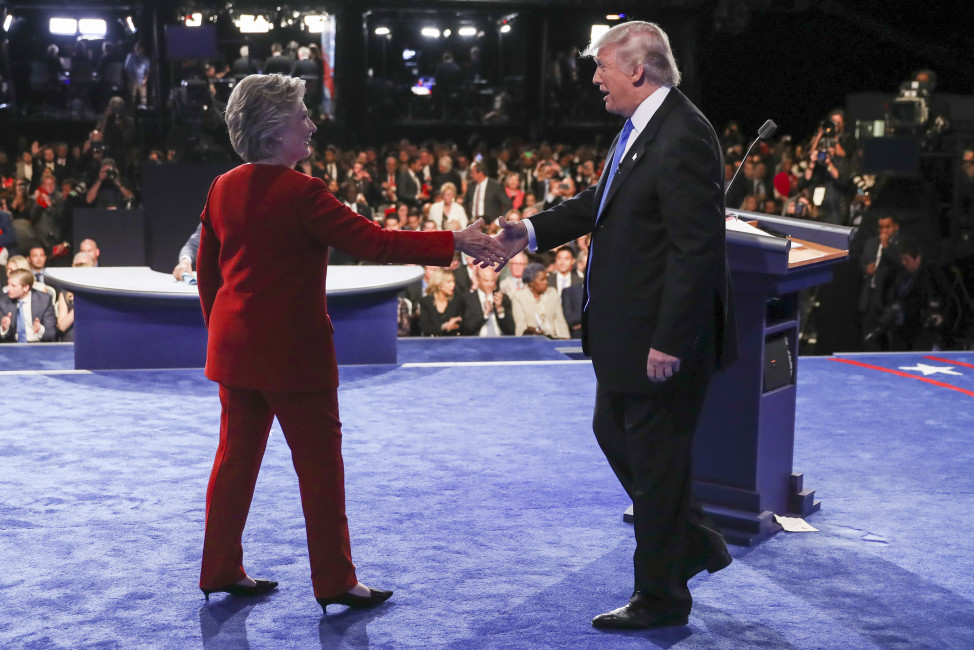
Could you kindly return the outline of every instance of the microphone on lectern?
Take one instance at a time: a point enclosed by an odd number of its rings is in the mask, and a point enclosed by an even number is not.
[[[754,140],[747,150],[741,162],[731,180],[727,185],[725,189],[725,196],[726,196],[731,186],[743,167],[752,148],[759,140],[769,138],[775,133],[777,126],[772,120],[768,119],[758,130],[758,138]]]

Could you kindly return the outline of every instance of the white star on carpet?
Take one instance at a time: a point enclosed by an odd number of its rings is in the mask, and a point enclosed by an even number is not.
[[[953,370],[953,366],[933,366],[921,363],[917,363],[915,367],[899,367],[900,370],[916,371],[922,373],[925,377],[934,374],[942,374],[960,376],[964,374]]]

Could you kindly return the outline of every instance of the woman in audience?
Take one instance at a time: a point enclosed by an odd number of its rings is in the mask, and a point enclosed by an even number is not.
[[[506,194],[512,201],[512,209],[519,210],[524,202],[524,191],[521,189],[520,176],[517,172],[510,172],[505,179],[504,189]]]
[[[515,291],[511,297],[513,314],[515,321],[515,335],[542,335],[555,339],[570,339],[570,332],[564,316],[562,305],[557,290],[548,286],[548,278],[544,264],[532,263],[525,268],[523,275],[526,286],[522,289]]]
[[[460,203],[456,202],[457,190],[456,186],[452,182],[447,182],[442,185],[440,192],[443,199],[432,204],[429,209],[428,218],[433,220],[439,224],[444,224],[449,220],[453,220],[459,223],[463,226],[466,226],[469,220],[466,212],[464,208]]]
[[[358,258],[380,263],[450,264],[457,249],[489,264],[503,261],[503,247],[480,232],[480,220],[461,233],[387,231],[347,208],[328,191],[323,181],[293,170],[298,161],[308,156],[315,128],[304,102],[305,82],[299,78],[253,74],[236,84],[228,101],[225,117],[233,147],[246,162],[213,181],[202,215],[203,226],[197,264],[200,297],[209,337],[205,375],[218,383],[222,410],[219,443],[207,491],[205,531],[200,586],[207,598],[213,591],[255,597],[275,589],[277,581],[251,579],[243,567],[242,535],[266,442],[275,415],[291,449],[304,511],[315,596],[323,609],[330,603],[368,609],[388,599],[393,592],[371,589],[358,581],[352,561],[345,508],[341,432],[337,396],[338,374],[325,288],[329,245]]]
[[[61,291],[58,295],[55,307],[57,322],[57,340],[61,342],[73,342],[74,310],[73,292],[67,291]],[[72,267],[94,267],[95,263],[90,254],[86,252],[79,252],[73,257]]]
[[[455,336],[460,335],[460,324],[463,307],[462,300],[455,296],[455,282],[453,274],[449,271],[444,269],[435,269],[429,281],[425,296],[419,299],[420,325],[420,331],[423,336]]]

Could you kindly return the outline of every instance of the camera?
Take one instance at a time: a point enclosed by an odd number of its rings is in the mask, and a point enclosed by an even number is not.
[[[794,205],[794,215],[799,216],[803,214],[805,209],[805,204],[797,201]]]
[[[105,177],[106,180],[115,181],[118,179],[118,170],[113,167],[106,170]]]

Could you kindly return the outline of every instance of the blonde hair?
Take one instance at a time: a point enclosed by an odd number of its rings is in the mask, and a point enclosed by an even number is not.
[[[7,263],[8,268],[12,263],[15,269],[31,270],[28,259],[24,256],[20,255],[16,255],[8,258]]]
[[[305,80],[277,74],[264,75],[254,74],[244,78],[234,87],[227,104],[225,119],[234,151],[246,162],[254,162],[272,157],[277,132],[295,115],[302,105],[305,92]]]
[[[445,182],[440,188],[440,193],[441,195],[447,191],[448,189],[453,191],[455,197],[457,196],[458,192],[456,185],[451,182]]]
[[[681,77],[666,34],[657,24],[643,21],[630,21],[613,27],[588,45],[582,53],[583,57],[595,57],[600,49],[617,44],[616,60],[620,67],[625,66],[631,73],[638,66],[643,66],[648,79],[655,84],[675,87],[679,85]]]
[[[428,282],[426,294],[432,297],[440,287],[443,284],[450,280],[454,280],[453,273],[447,269],[437,268],[433,272]]]

